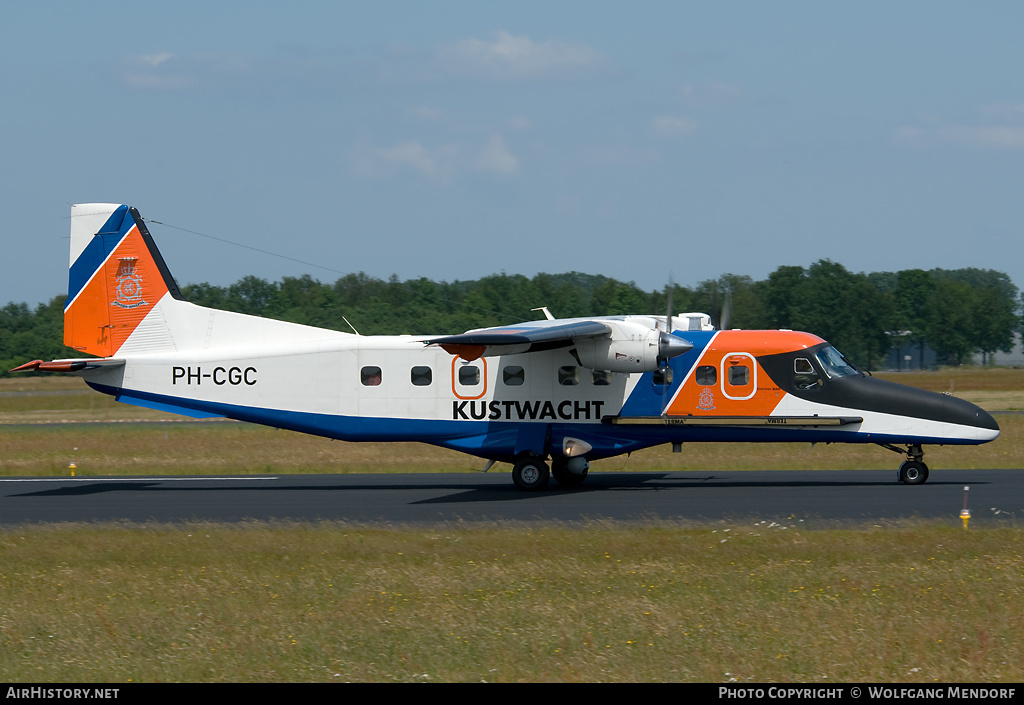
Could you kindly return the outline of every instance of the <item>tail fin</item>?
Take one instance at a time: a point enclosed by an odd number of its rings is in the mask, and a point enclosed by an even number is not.
[[[112,357],[163,298],[183,299],[138,211],[126,205],[104,204],[80,204],[72,206],[68,297],[64,315],[64,341],[66,345],[80,351],[104,357]]]

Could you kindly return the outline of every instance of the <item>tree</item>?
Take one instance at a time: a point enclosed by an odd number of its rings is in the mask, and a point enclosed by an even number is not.
[[[803,289],[808,275],[802,266],[781,266],[770,274],[762,289],[763,294],[765,325],[770,328],[781,328],[798,329],[802,328],[801,306],[804,299]]]
[[[919,368],[924,368],[924,355],[927,337],[930,329],[930,310],[936,286],[933,275],[919,268],[897,272],[897,281],[894,293],[894,302],[895,310],[893,332],[909,341],[918,344]]]
[[[968,360],[975,347],[974,321],[973,314],[976,302],[975,293],[970,285],[950,279],[938,279],[929,304],[928,342],[935,349],[941,360],[947,364],[959,365]]]

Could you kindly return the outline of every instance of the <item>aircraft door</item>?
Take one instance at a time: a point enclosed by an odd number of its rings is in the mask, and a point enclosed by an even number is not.
[[[725,415],[756,416],[766,412],[764,395],[758,395],[758,386],[760,371],[756,358],[752,354],[745,352],[731,352],[722,356],[718,369],[719,389],[721,396],[720,413]]]
[[[757,388],[757,363],[753,356],[748,353],[730,353],[722,357],[720,372],[721,391],[726,398],[735,401],[746,401],[751,399],[755,396]]]

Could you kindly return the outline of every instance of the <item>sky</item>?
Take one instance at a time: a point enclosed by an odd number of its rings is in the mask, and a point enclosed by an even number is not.
[[[306,274],[328,283],[348,273],[453,281],[498,274],[581,271],[660,290],[670,279],[687,286],[728,273],[763,279],[778,267],[829,259],[857,272],[970,267],[999,270],[1024,287],[1024,2],[868,2],[443,2],[50,2],[0,5],[0,204],[3,208],[0,302],[44,302],[67,291],[68,217],[71,203],[126,203],[140,209],[178,283],[230,284],[250,274],[273,281]]]

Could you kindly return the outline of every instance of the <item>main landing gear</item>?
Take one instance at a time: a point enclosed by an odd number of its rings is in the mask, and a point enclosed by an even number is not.
[[[534,491],[544,489],[548,484],[552,475],[558,484],[565,488],[578,486],[586,479],[588,472],[588,463],[582,458],[567,459],[563,458],[556,458],[552,460],[550,469],[543,459],[538,456],[526,456],[519,459],[515,464],[512,471],[513,481],[516,487],[525,491]]]
[[[929,468],[923,461],[924,453],[920,445],[909,445],[906,451],[907,460],[900,465],[897,477],[899,483],[911,485],[925,484],[929,476]],[[904,453],[904,451],[889,444],[878,444],[897,453]]]
[[[513,481],[517,488],[526,491],[533,491],[540,490],[547,486],[550,478],[550,471],[547,464],[540,458],[533,456],[529,456],[516,462],[512,470]]]

